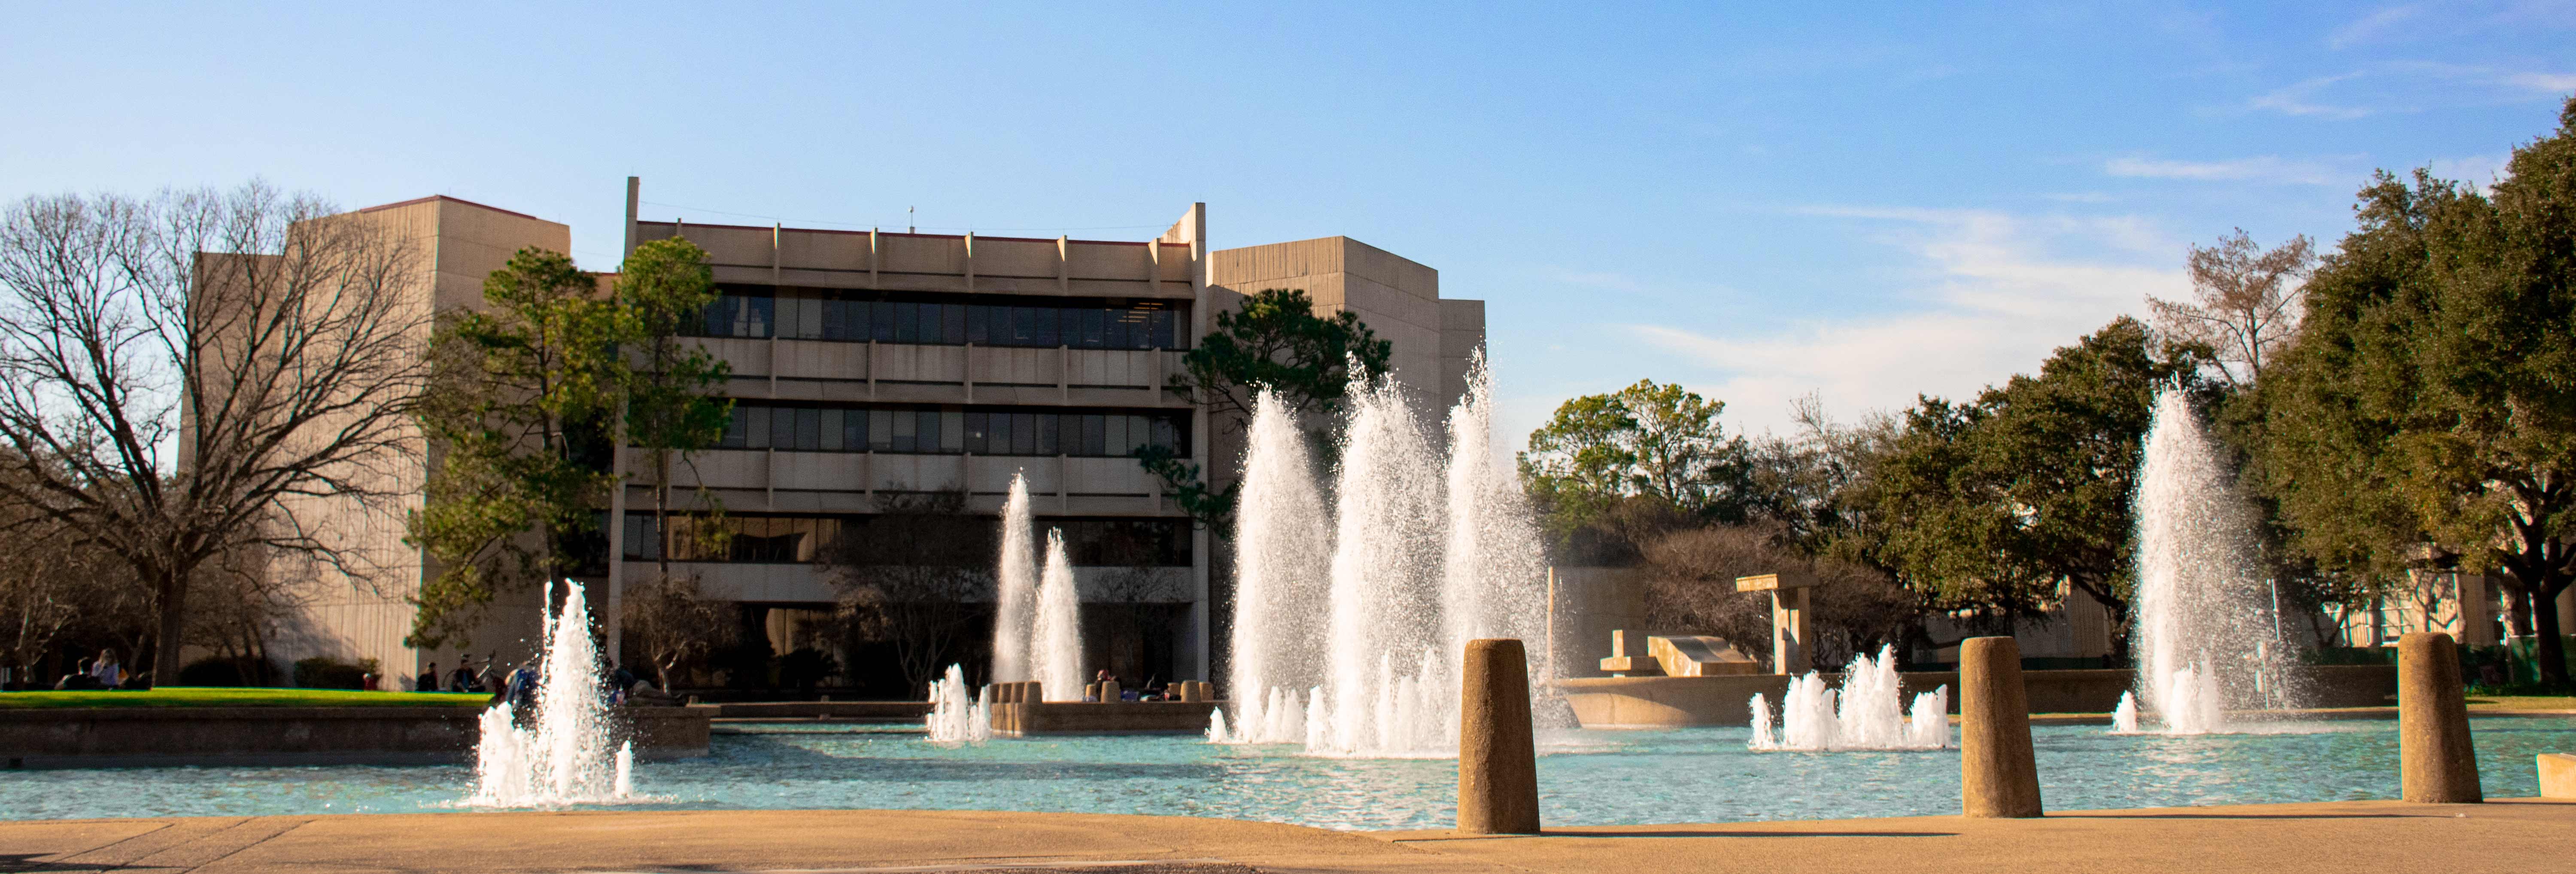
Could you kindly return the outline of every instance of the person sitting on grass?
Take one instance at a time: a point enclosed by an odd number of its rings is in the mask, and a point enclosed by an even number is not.
[[[60,678],[53,688],[58,691],[79,690],[91,690],[97,688],[94,672],[94,660],[86,658],[80,660],[77,672]]]
[[[88,673],[98,682],[96,688],[107,689],[117,689],[123,681],[124,673],[112,649],[103,649]]]
[[[481,691],[476,674],[472,668],[470,655],[461,656],[457,667],[450,677],[448,691],[462,693]]]
[[[437,665],[433,660],[423,670],[416,675],[415,686],[415,692],[437,692],[439,672]]]

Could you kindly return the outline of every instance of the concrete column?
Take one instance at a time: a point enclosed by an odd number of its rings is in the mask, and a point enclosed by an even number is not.
[[[2014,637],[1971,637],[1960,646],[1962,802],[1964,816],[1981,818],[2031,818],[2043,815],[2018,647]]]
[[[2436,631],[2405,634],[2399,640],[2399,690],[2402,786],[2401,799],[2421,803],[2477,803],[2483,800],[2467,716],[2457,647],[2452,637]]]
[[[1478,834],[1535,834],[1541,831],[1526,656],[1522,643],[1515,639],[1479,639],[1468,643],[1464,654],[1458,768],[1457,831]]]

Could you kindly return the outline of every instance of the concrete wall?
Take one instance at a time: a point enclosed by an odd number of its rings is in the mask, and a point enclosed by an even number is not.
[[[275,634],[270,653],[282,666],[313,655],[350,660],[377,659],[385,688],[411,688],[418,667],[432,659],[452,668],[456,653],[424,651],[402,645],[415,612],[405,601],[436,568],[403,541],[405,513],[417,508],[427,466],[416,458],[410,462],[349,474],[382,489],[411,496],[396,506],[371,508],[341,497],[291,499],[290,512],[315,536],[334,543],[351,562],[338,566],[285,557],[269,562],[269,574],[291,583],[299,609]],[[444,196],[373,207],[319,221],[366,222],[406,243],[418,261],[420,341],[426,342],[433,309],[482,308],[482,282],[524,247],[569,250],[569,226]],[[471,636],[479,653],[504,652],[505,658],[522,658],[528,650],[522,639],[534,635],[534,595],[528,594],[494,605],[492,626]],[[524,607],[527,618],[518,617],[512,607]]]
[[[1465,355],[1483,342],[1483,302],[1441,299],[1437,270],[1350,238],[1337,236],[1216,251],[1210,256],[1209,283],[1239,297],[1273,289],[1304,290],[1322,315],[1353,311],[1381,338],[1391,342],[1390,367],[1416,393],[1417,404],[1443,411],[1462,393]]]
[[[0,709],[0,763],[12,768],[211,765],[404,764],[453,761],[469,758],[479,736],[480,707],[297,707],[131,708]],[[672,707],[636,707],[613,711],[628,723],[639,756],[664,759],[706,755],[711,710]]]
[[[1558,665],[1557,676],[1569,678],[1606,677],[1610,674],[1599,669],[1600,660],[1609,655],[1612,630],[1650,631],[1645,610],[1646,581],[1634,568],[1555,567],[1554,650]]]
[[[1586,727],[1674,727],[1700,725],[1749,725],[1749,699],[1758,692],[1775,706],[1785,697],[1788,678],[1779,674],[1746,676],[1588,678],[1561,680],[1554,684]],[[2026,670],[2024,678],[2031,713],[2109,713],[2123,692],[2134,687],[2133,670]],[[2368,707],[2393,703],[2397,680],[2393,666],[2332,666],[2307,668],[2312,707]],[[1913,672],[1900,674],[1905,697],[1949,686],[1953,713],[1957,711],[1959,683],[1956,672]],[[1826,680],[1839,684],[1840,675],[1825,674]]]
[[[1155,702],[1079,702],[995,703],[990,718],[997,735],[1011,737],[1044,734],[1178,734],[1204,732],[1209,725],[1211,712],[1223,702]]]

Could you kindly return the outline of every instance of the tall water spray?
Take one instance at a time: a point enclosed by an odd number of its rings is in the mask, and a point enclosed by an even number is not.
[[[1024,474],[1014,474],[1003,509],[1001,547],[997,562],[996,585],[996,613],[991,680],[995,682],[1015,682],[1033,679],[1028,648],[1034,629],[1034,605],[1039,585],[1031,501]]]
[[[1448,414],[1449,446],[1447,475],[1448,527],[1442,588],[1443,654],[1460,654],[1469,640],[1504,636],[1531,642],[1525,649],[1542,664],[1532,666],[1531,676],[1541,677],[1541,668],[1552,668],[1553,653],[1547,652],[1545,599],[1526,597],[1533,580],[1544,580],[1548,571],[1542,554],[1528,545],[1540,542],[1540,531],[1528,511],[1517,478],[1494,463],[1492,385],[1481,348],[1469,360],[1466,392]]]
[[[1303,743],[1311,754],[1383,757],[1455,755],[1459,653],[1470,636],[1508,635],[1536,641],[1545,627],[1545,567],[1534,523],[1493,462],[1490,449],[1490,381],[1480,359],[1470,368],[1470,390],[1449,418],[1448,452],[1442,452],[1402,386],[1390,379],[1353,381],[1340,433],[1330,512],[1302,507],[1308,487],[1292,482],[1306,462],[1292,450],[1296,424],[1274,405],[1266,421],[1259,408],[1245,465],[1247,486],[1282,498],[1267,504],[1247,496],[1239,534],[1254,573],[1237,598],[1236,648],[1256,655],[1233,676],[1234,719],[1212,718],[1209,737],[1225,742]],[[1321,627],[1297,619],[1322,614]],[[1549,665],[1533,664],[1534,680]]]
[[[2253,516],[2235,490],[2232,477],[2181,389],[2168,388],[2159,394],[2145,444],[2134,507],[2138,526],[2134,634],[2138,671],[2135,691],[2138,703],[2160,716],[2168,733],[2198,733],[2227,730],[2227,710],[2295,708],[2300,698],[2260,561]]]
[[[1084,673],[1079,594],[1075,577],[1059,530],[1050,529],[1037,601],[1036,618],[1031,650],[1033,678],[1040,682],[1047,701],[1080,701],[1087,678]]]
[[[560,612],[544,617],[539,679],[529,727],[521,727],[514,703],[506,702],[483,712],[476,754],[476,784],[465,806],[542,807],[626,800],[631,794],[631,745],[611,750],[607,707],[585,590],[581,583],[568,581]]]
[[[1293,743],[1305,740],[1304,705],[1295,696],[1322,682],[1324,665],[1320,653],[1326,607],[1327,558],[1333,534],[1301,424],[1277,393],[1264,389],[1256,394],[1239,494],[1236,537],[1236,586],[1231,654],[1227,690],[1233,697],[1233,728],[1213,734],[1220,741],[1233,737],[1252,743]]]
[[[1439,551],[1444,542],[1442,476],[1422,422],[1410,407],[1402,385],[1390,379],[1354,383],[1347,396],[1352,407],[1343,431],[1336,487],[1336,531],[1330,568],[1327,695],[1321,703],[1310,702],[1310,719],[1322,718],[1329,752],[1412,752],[1410,742],[1397,747],[1397,734],[1414,735],[1393,722],[1392,706],[1380,706],[1381,695],[1397,695],[1396,678],[1415,676],[1440,654],[1432,650],[1442,617],[1436,600]]]

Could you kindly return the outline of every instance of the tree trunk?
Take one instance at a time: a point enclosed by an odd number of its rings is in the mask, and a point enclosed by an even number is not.
[[[667,581],[670,576],[669,566],[671,559],[672,540],[668,524],[668,509],[670,461],[667,451],[656,449],[655,454],[655,537],[657,541],[657,569],[660,579]]]
[[[172,572],[161,582],[158,601],[158,627],[153,646],[152,681],[156,686],[175,682],[181,666],[186,613],[184,609],[188,578],[187,572]]]
[[[2557,606],[2557,596],[2565,591],[2567,584],[2564,579],[2544,579],[2526,587],[2533,593],[2532,611],[2538,639],[2535,652],[2540,684],[2554,690],[2564,690],[2568,685],[2567,660]]]

